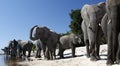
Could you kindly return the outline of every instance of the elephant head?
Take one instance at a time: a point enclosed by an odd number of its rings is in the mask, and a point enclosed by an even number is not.
[[[73,32],[70,36],[71,40],[72,38],[73,44],[81,44],[82,41],[81,40],[80,36],[76,34],[73,34]]]
[[[33,40],[37,40],[41,38],[44,39],[44,38],[48,38],[49,32],[50,31],[47,27],[43,26],[39,27],[37,25],[33,27],[30,31],[30,39]],[[34,36],[35,37],[32,36],[33,34]],[[33,33],[34,31],[34,35]]]

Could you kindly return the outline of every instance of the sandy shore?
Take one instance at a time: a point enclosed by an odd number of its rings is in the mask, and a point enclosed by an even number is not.
[[[19,64],[20,64],[28,66],[106,66],[106,62],[107,56],[106,57],[107,53],[107,45],[101,45],[100,48],[100,54],[101,60],[95,61],[90,61],[90,59],[85,56],[86,52],[86,48],[84,47],[80,47],[76,49],[76,53],[77,57],[72,58],[71,55],[71,50],[67,50],[64,52],[64,56],[67,58],[63,59],[49,60],[44,60],[43,58],[37,59],[33,57],[29,57],[31,58],[29,59],[33,61],[29,61],[19,62]],[[120,66],[120,65],[114,64],[114,65],[111,66]]]

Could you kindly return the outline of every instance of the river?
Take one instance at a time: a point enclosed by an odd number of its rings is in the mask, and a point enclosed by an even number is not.
[[[0,55],[0,66],[27,66],[25,65],[20,65],[16,63],[21,61],[23,60],[18,59],[12,59],[8,56],[4,55]]]

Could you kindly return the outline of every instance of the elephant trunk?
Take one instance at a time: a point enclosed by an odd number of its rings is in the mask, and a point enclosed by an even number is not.
[[[32,36],[33,31],[36,26],[37,28],[37,25],[33,27],[30,31],[30,39],[34,41],[35,39],[36,38]]]

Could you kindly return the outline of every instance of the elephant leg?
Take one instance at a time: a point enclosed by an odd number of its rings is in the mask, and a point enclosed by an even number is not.
[[[87,55],[88,59],[90,56],[89,45],[89,40],[86,40],[85,42],[87,53],[86,57]]]
[[[28,57],[32,56],[31,55],[31,50],[29,50],[28,53]]]
[[[54,59],[56,59],[56,50],[54,50],[53,53]]]
[[[86,45],[87,57],[89,58],[90,57],[89,44],[88,36],[87,27],[84,20],[83,19],[81,26],[83,32],[85,45]]]
[[[100,44],[98,44],[100,43],[96,44],[95,51],[95,55],[98,61],[99,60],[100,60],[99,52],[100,48]]]
[[[41,56],[41,50],[40,48],[38,57],[40,58]]]
[[[60,58],[64,58],[63,54],[65,49],[61,49],[59,50],[60,52]]]
[[[38,58],[38,50],[37,50],[35,58]]]
[[[27,51],[23,50],[23,55],[26,56],[26,52]]]
[[[92,36],[91,38],[89,38],[90,43],[90,47],[89,51],[90,55],[92,61],[96,61],[97,59],[95,56],[95,42]]]
[[[50,60],[50,51],[48,47],[46,47],[46,59],[49,60]]]
[[[100,48],[100,41],[101,39],[99,38],[102,38],[102,30],[99,26],[98,28],[96,36],[97,34],[96,39],[95,51],[95,55],[98,60],[100,60],[99,52]]]
[[[51,49],[49,53],[50,53],[50,60],[53,60],[53,51]]]
[[[46,57],[46,45],[44,44],[42,44],[43,51],[44,57],[45,59]]]
[[[119,47],[117,53],[116,58],[116,63],[119,64],[120,64],[120,48]],[[119,32],[118,39],[118,43],[119,45],[117,46],[120,47],[120,34]]]
[[[111,24],[107,25],[107,31],[108,29],[107,36],[107,40],[108,46],[108,50],[107,54],[108,52],[107,61],[107,65],[110,65],[114,63],[113,58],[113,52],[112,54],[113,49],[112,38],[112,34],[111,25],[109,25]]]
[[[76,57],[75,54],[75,46],[73,44],[71,47],[72,53],[72,57]]]
[[[119,20],[120,16],[120,2],[119,5],[118,5],[111,7],[111,13],[112,25],[111,24],[112,28],[112,32],[113,42],[113,60],[116,61],[118,62],[116,63],[120,63],[119,56],[120,56],[119,53],[119,47],[120,49],[118,42],[118,37],[120,30],[120,18]],[[113,17],[113,15],[114,15],[114,16]]]

